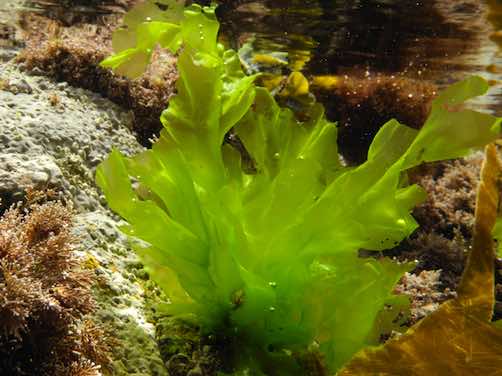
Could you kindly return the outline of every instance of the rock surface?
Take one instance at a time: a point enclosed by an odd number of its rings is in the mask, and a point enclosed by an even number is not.
[[[81,240],[78,251],[86,261],[86,266],[94,270],[100,283],[93,289],[99,306],[95,314],[97,321],[106,325],[110,332],[118,341],[112,356],[115,375],[168,375],[154,337],[154,326],[148,322],[144,286],[147,275],[124,236],[117,229],[118,220],[106,207],[94,180],[95,168],[114,147],[126,154],[135,154],[143,149],[131,132],[132,116],[126,111],[97,94],[81,89],[71,87],[65,83],[57,83],[47,78],[28,74],[20,70],[18,65],[11,60],[0,62],[0,194],[2,211],[12,203],[23,198],[24,190],[30,186],[41,189],[51,188],[58,192],[59,198],[73,206],[77,213],[75,220],[75,232]]]

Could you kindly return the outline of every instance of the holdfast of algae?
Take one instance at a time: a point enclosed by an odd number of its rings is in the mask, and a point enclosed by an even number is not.
[[[418,225],[410,214],[411,209],[425,198],[423,190],[407,182],[405,171],[422,163],[459,157],[496,139],[499,135],[501,118],[458,108],[465,100],[483,94],[489,87],[482,78],[473,77],[449,87],[434,100],[430,115],[421,130],[417,131],[392,120],[383,126],[371,144],[366,162],[356,167],[346,167],[340,164],[336,146],[337,126],[326,119],[321,104],[313,104],[300,122],[290,110],[279,107],[272,95],[254,83],[257,76],[245,76],[237,54],[217,43],[218,25],[213,8],[186,7],[173,0],[149,1],[133,9],[125,19],[127,29],[119,30],[114,37],[115,54],[101,64],[131,77],[137,76],[146,68],[153,49],[158,45],[179,53],[177,92],[162,115],[163,131],[151,149],[129,158],[114,150],[97,170],[97,180],[111,208],[128,221],[122,230],[129,235],[151,276],[171,299],[165,308],[172,315],[196,321],[204,334],[218,335],[234,347],[233,358],[228,360],[234,375],[293,375],[312,374],[304,364],[308,354],[314,354],[328,373],[336,372],[364,347],[377,344],[382,322],[392,321],[407,305],[406,298],[393,295],[393,288],[403,274],[413,268],[413,264],[399,264],[385,258],[358,258],[358,249],[379,251],[393,246],[412,233]],[[240,140],[256,168],[246,169],[240,152],[222,141],[229,130]]]

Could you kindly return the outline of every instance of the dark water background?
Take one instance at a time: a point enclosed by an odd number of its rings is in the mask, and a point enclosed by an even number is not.
[[[478,101],[476,105],[500,115],[502,111],[502,53],[498,45],[493,40],[493,33],[502,29],[502,0],[488,1],[406,1],[375,0],[353,1],[319,0],[279,0],[245,1],[225,1],[218,11],[223,33],[228,36],[235,49],[254,37],[253,48],[258,51],[281,51],[289,53],[290,60],[309,59],[302,71],[312,75],[324,74],[364,76],[370,74],[400,75],[411,78],[429,80],[442,87],[471,74],[478,74],[489,80],[492,85],[489,95]]]

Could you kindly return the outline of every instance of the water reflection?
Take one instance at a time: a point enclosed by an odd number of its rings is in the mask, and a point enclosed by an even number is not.
[[[432,81],[442,87],[469,74],[480,74],[489,80],[493,86],[489,95],[475,105],[499,113],[502,107],[502,0],[425,0],[358,0],[350,1],[322,0],[222,0],[217,12],[222,25],[222,30],[236,49],[253,38],[252,46],[255,51],[267,53],[288,52],[289,70],[301,70],[312,75],[323,75],[330,74],[363,77],[368,74],[401,75],[405,77]],[[113,12],[123,13],[127,7],[126,2],[114,0],[99,0],[80,1],[70,8],[60,5],[67,3],[57,0],[0,0],[0,12],[4,21],[16,11],[25,10],[42,12],[70,24],[77,21],[86,21]]]
[[[98,18],[115,13],[125,13],[130,4],[124,1],[118,0],[82,0],[78,1],[74,0],[0,0],[0,22],[5,23],[13,18],[16,18],[20,12],[38,13],[52,19],[56,19],[61,22],[66,26],[79,22],[94,23]]]
[[[492,110],[501,109],[501,88],[498,82],[502,78],[500,57],[496,44],[489,40],[495,29],[502,29],[501,0],[489,1],[492,11],[489,16],[486,3],[477,1],[409,1],[373,0],[358,1],[310,0],[297,1],[292,0],[244,1],[225,1],[218,11],[224,33],[229,36],[235,47],[239,47],[252,36],[255,51],[288,51],[292,69],[306,63],[304,70],[311,74],[361,75],[367,72],[404,75],[411,78],[428,79],[442,86],[474,73],[483,75],[495,85],[490,95],[480,104]],[[493,27],[486,19],[493,21]]]
[[[493,31],[490,35],[491,41],[498,44],[498,50],[495,51],[491,60],[487,68],[488,73],[491,75],[490,79],[494,80],[494,89],[491,91],[494,98],[495,107],[499,109],[502,108],[502,0],[488,0],[489,10],[487,17],[493,27]]]

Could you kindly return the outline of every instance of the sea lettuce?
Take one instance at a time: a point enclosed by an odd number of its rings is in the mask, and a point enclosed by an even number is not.
[[[255,77],[244,74],[237,54],[217,43],[218,25],[213,9],[193,5],[163,22],[160,9],[154,10],[159,20],[147,19],[133,22],[127,32],[135,31],[138,38],[134,45],[105,60],[103,65],[134,77],[143,69],[153,47],[158,44],[179,52],[177,92],[162,115],[163,130],[151,149],[129,159],[116,150],[98,167],[96,178],[111,208],[128,221],[122,230],[130,236],[152,277],[170,297],[169,314],[197,319],[204,333],[218,336],[235,345],[234,372],[274,375],[303,374],[302,355],[309,349],[318,349],[330,371],[338,369],[363,347],[375,343],[379,320],[386,305],[405,306],[405,302],[392,294],[395,283],[414,265],[397,263],[381,257],[361,258],[358,250],[378,251],[391,247],[412,233],[418,226],[409,211],[426,196],[418,186],[407,184],[406,171],[421,163],[460,156],[495,139],[500,132],[500,119],[457,107],[466,100],[484,93],[488,86],[481,78],[473,77],[450,87],[434,101],[430,115],[420,132],[392,120],[382,126],[369,149],[367,161],[358,167],[345,167],[338,161],[336,124],[327,120],[321,105],[312,103],[300,121],[291,110],[280,107],[268,91],[255,85]],[[229,130],[242,146],[238,150],[223,141]],[[292,79],[303,82],[299,72]],[[138,61],[128,56],[143,56]]]

